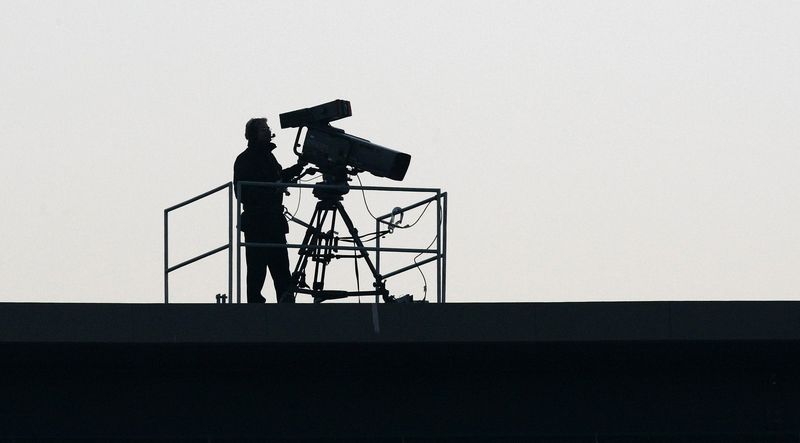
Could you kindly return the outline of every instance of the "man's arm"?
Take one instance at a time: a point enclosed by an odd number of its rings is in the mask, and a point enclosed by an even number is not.
[[[281,180],[286,183],[290,183],[296,182],[300,175],[302,174],[304,166],[307,164],[306,162],[298,161],[298,163],[292,166],[281,171]]]

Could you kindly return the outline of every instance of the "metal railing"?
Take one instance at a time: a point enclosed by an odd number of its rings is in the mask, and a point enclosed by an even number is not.
[[[231,246],[233,243],[233,186],[231,181],[225,184],[164,210],[164,297],[165,303],[169,303],[169,273],[188,265],[227,249],[229,251],[228,258],[228,302],[232,303],[232,289],[233,285],[232,281],[233,271],[233,252]],[[171,267],[169,265],[169,213],[175,210],[217,193],[226,189],[228,190],[228,243],[212,250],[201,254]]]
[[[236,303],[241,303],[241,273],[242,269],[241,256],[242,247],[280,247],[292,249],[321,249],[326,247],[321,245],[249,243],[242,241],[241,223],[232,224],[234,220],[241,220],[242,206],[234,199],[234,185],[230,182],[164,210],[164,295],[165,303],[169,303],[169,276],[171,272],[228,249],[228,303],[233,303],[233,276],[236,275]],[[447,193],[435,188],[384,187],[370,186],[347,186],[348,190],[365,191],[423,193],[434,194],[429,197],[375,218],[375,247],[351,247],[338,245],[337,249],[354,251],[359,250],[375,252],[375,266],[381,279],[386,279],[436,261],[436,286],[437,302],[444,304],[446,297]],[[169,267],[169,226],[168,217],[170,212],[217,193],[227,188],[229,208],[228,215],[228,243],[175,265]],[[412,248],[380,247],[381,227],[389,225],[394,217],[433,202],[437,203],[436,230],[435,248]],[[411,253],[429,256],[418,262],[380,274],[381,253]],[[236,194],[241,195],[242,186],[318,189],[323,188],[337,189],[342,187],[328,185],[255,182],[240,181]],[[237,252],[235,272],[233,266],[233,235],[236,235],[235,247]],[[374,301],[379,302],[377,294]]]
[[[390,192],[431,193],[433,196],[402,208],[396,208],[392,212],[375,218],[376,247],[362,247],[337,245],[336,249],[344,251],[362,251],[375,252],[376,257],[375,266],[380,274],[380,253],[411,253],[433,255],[423,261],[394,270],[379,276],[382,280],[436,261],[437,273],[437,282],[436,286],[437,302],[444,303],[446,299],[446,253],[447,193],[435,188],[387,187],[372,186],[301,184],[258,182],[241,181],[237,185],[237,195],[241,195],[242,186],[289,188],[309,188],[317,190],[328,189],[332,190],[345,189],[349,191],[375,191]],[[437,213],[436,248],[389,248],[380,246],[380,229],[382,224],[387,225],[386,220],[397,215],[436,201]],[[241,247],[283,247],[291,249],[325,249],[329,247],[323,245],[289,244],[247,243],[241,241],[241,232],[237,223],[237,276],[241,274]],[[241,278],[237,277],[237,301],[241,296]],[[237,205],[237,221],[241,216],[241,205]],[[375,301],[379,303],[379,298],[376,294]]]
[[[418,190],[422,192],[435,192],[434,196],[428,198],[402,208],[397,208],[390,213],[376,218],[376,234],[380,231],[381,223],[387,224],[386,219],[390,220],[397,215],[436,201],[437,205],[437,231],[436,240],[437,246],[435,250],[418,250],[407,248],[380,248],[380,236],[376,236],[376,267],[380,274],[380,252],[403,252],[434,253],[434,256],[399,269],[380,275],[385,279],[416,268],[436,260],[437,276],[437,302],[444,303],[446,291],[446,269],[447,205],[447,193],[442,193],[440,189],[431,189],[429,190]]]

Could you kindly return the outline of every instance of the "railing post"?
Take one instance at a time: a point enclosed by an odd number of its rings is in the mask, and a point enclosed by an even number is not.
[[[227,247],[229,251],[228,278],[228,292],[231,293],[232,283],[231,275],[232,261],[232,256],[230,251],[232,247],[231,238],[232,225],[230,204],[232,199],[231,193],[232,183],[230,182],[178,204],[164,210],[164,284],[165,304],[169,304],[169,273],[191,263],[221,251]],[[228,233],[228,241],[227,246],[223,246],[182,263],[171,268],[169,266],[169,256],[168,252],[169,242],[169,238],[168,214],[172,211],[219,192],[225,188],[229,188],[229,195],[228,199],[229,205],[228,216],[229,214]]]
[[[436,215],[437,225],[437,245],[436,249],[437,257],[436,263],[437,273],[437,303],[441,303],[442,301],[441,281],[442,269],[441,255],[442,233],[442,199],[441,192],[437,191],[436,199],[437,207]]]
[[[233,303],[232,283],[233,275],[233,186],[232,182],[228,182],[228,233],[229,243],[228,264],[228,303]]]
[[[442,256],[441,279],[441,303],[446,303],[446,276],[447,248],[447,200],[448,196],[446,192],[442,194],[444,203],[442,227],[442,249],[440,252]]]
[[[169,299],[168,288],[169,288],[168,253],[168,215],[169,211],[165,209],[164,214],[164,300],[165,304],[167,304]]]
[[[237,290],[237,303],[241,303],[241,227],[241,206],[237,197],[236,202],[236,247],[237,261],[236,268]],[[242,196],[242,183],[237,183],[235,192],[237,196]]]

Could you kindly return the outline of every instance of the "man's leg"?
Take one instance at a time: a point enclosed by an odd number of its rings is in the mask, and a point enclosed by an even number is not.
[[[246,254],[247,271],[246,280],[247,286],[246,290],[248,303],[265,303],[265,299],[261,294],[267,273],[268,259],[266,248],[256,247],[246,247]],[[261,243],[265,242],[263,237],[255,233],[245,233],[245,242]]]
[[[280,302],[284,293],[290,286],[291,279],[290,266],[287,248],[270,248],[268,265],[270,273],[272,277],[277,301]],[[286,244],[286,238],[285,234],[278,234],[273,239],[273,243],[279,243]],[[284,302],[295,302],[292,294],[291,300],[284,300]]]

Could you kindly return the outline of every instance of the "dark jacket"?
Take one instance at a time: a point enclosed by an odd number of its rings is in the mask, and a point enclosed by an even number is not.
[[[237,192],[237,197],[243,206],[242,223],[241,227],[242,231],[249,232],[256,230],[278,231],[284,233],[288,233],[288,224],[283,214],[283,188],[277,187],[243,186],[239,196],[238,183],[242,181],[265,182],[291,181],[296,174],[297,165],[284,170],[272,153],[272,147],[268,147],[252,144],[238,156],[234,164],[234,186]]]

